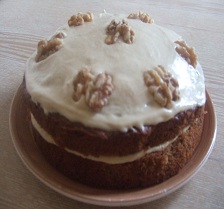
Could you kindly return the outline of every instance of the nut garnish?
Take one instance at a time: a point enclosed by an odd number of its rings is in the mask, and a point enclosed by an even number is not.
[[[89,22],[93,21],[94,17],[93,13],[89,12],[85,13],[87,14],[79,13],[77,14],[81,15],[84,20],[84,22]]]
[[[109,35],[115,35],[117,32],[117,26],[121,23],[117,23],[115,20],[112,20],[109,25],[108,25],[106,29],[106,33]]]
[[[100,74],[99,73],[91,85],[88,85],[88,87],[86,93],[86,101],[88,105],[93,111],[98,112],[106,105],[107,105],[109,101],[109,97],[111,94],[113,90],[112,78],[110,75],[103,73]]]
[[[73,98],[76,102],[77,101],[81,98],[82,95],[86,93],[86,90],[88,86],[88,83],[93,80],[94,76],[91,73],[89,68],[84,68],[80,71],[79,71],[78,75],[76,77],[73,82],[74,87],[74,91]]]
[[[172,105],[172,101],[176,101],[180,99],[179,85],[178,82],[163,66],[159,65],[160,66],[156,67],[152,70],[151,70],[144,72],[144,81],[146,86],[147,86],[150,93],[153,97],[154,99],[160,106],[165,107],[169,109]]]
[[[94,18],[93,13],[89,12],[85,13],[87,14],[79,13],[76,15],[71,16],[71,17],[68,21],[68,25],[71,26],[78,26],[84,24],[84,22],[91,22]]]
[[[117,30],[119,33],[122,39],[125,43],[129,44],[133,43],[135,33],[134,32],[125,20],[123,20],[122,23],[117,26]]]
[[[59,32],[54,35],[53,35],[51,39],[60,38],[58,39],[63,39],[68,35],[64,32],[63,31]]]
[[[151,18],[149,14],[141,12],[140,10],[138,13],[132,13],[127,17],[130,19],[140,19],[142,22],[147,23],[154,23],[154,19]]]
[[[84,24],[84,20],[82,16],[80,15],[75,15],[71,16],[71,17],[68,21],[68,25],[71,26],[78,26]]]
[[[49,56],[57,51],[62,46],[63,42],[63,40],[62,39],[66,37],[66,34],[63,32],[57,32],[49,41],[46,40],[42,40],[38,42],[37,53],[36,58],[35,56],[35,61],[38,62],[43,60]]]
[[[134,32],[131,28],[127,22],[128,21],[122,20],[122,23],[118,22],[118,23],[114,20],[112,20],[110,24],[107,26],[106,31],[107,36],[105,40],[105,43],[109,45],[112,44],[114,44],[120,37],[125,43],[129,44],[133,43],[135,33]]]
[[[175,41],[176,45],[177,43],[178,45],[175,49],[177,53],[187,61],[187,63],[191,65],[195,68],[196,68],[197,62],[197,56],[194,50],[194,48],[189,47],[186,43],[185,41]]]
[[[82,95],[84,94],[86,103],[93,111],[98,112],[106,105],[108,104],[109,100],[109,96],[110,96],[112,92],[114,87],[112,83],[112,78],[109,74],[103,73],[98,74],[96,77],[92,74],[88,68],[83,68],[77,75],[73,82],[74,88],[74,93],[73,98],[75,101],[79,101]]]

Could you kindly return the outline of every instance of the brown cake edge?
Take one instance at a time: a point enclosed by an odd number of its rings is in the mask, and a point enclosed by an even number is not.
[[[152,186],[162,182],[177,174],[186,164],[190,159],[200,141],[201,135],[203,128],[203,114],[201,117],[194,121],[194,126],[190,127],[187,131],[182,134],[171,144],[163,150],[148,154],[141,158],[132,162],[112,165],[83,158],[67,152],[62,148],[49,143],[44,140],[32,125],[31,125],[34,138],[40,150],[51,165],[66,176],[74,180],[96,188],[111,189],[127,189]]]
[[[110,131],[86,127],[80,123],[68,121],[69,120],[57,113],[53,113],[45,114],[40,105],[34,103],[26,89],[25,80],[24,78],[23,87],[23,93],[27,106],[29,114],[32,114],[37,122],[46,132],[52,136],[56,144],[62,148],[68,148],[77,151],[86,155],[92,155],[96,156],[103,155],[107,156],[116,155],[123,156],[137,152],[146,149],[150,146],[151,147],[157,146],[163,143],[171,140],[182,132],[184,128],[190,125],[191,126],[197,118],[204,117],[204,106],[199,106],[189,110],[181,112],[168,121],[152,126],[145,125],[142,130],[135,128],[126,132],[118,131]]]

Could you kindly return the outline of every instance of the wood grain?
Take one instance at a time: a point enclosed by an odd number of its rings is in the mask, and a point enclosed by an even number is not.
[[[101,13],[104,9],[112,13],[126,13],[135,12],[141,10],[150,13],[157,23],[174,30],[181,35],[190,45],[195,47],[200,62],[204,70],[204,74],[206,79],[206,87],[212,98],[216,111],[218,127],[217,132],[216,143],[212,153],[205,165],[192,180],[179,190],[159,200],[149,203],[137,206],[129,207],[131,209],[178,208],[209,208],[220,209],[224,208],[224,157],[223,153],[224,147],[223,139],[224,131],[224,113],[223,109],[224,103],[224,13],[224,0],[178,0],[168,1],[164,0],[152,1],[143,0],[141,1],[134,0],[112,1],[107,0],[103,1],[95,0],[90,1],[86,0],[81,1],[73,0],[62,1],[58,0],[48,0],[44,1],[24,0],[1,0],[0,5],[0,82],[1,87],[0,92],[0,164],[0,209],[26,209],[30,208],[41,209],[59,208],[74,209],[86,209],[107,208],[89,205],[67,198],[55,192],[43,184],[30,173],[20,160],[13,146],[10,135],[8,125],[10,104],[15,92],[22,80],[25,68],[26,61],[35,50],[38,41],[49,36],[61,25],[65,24],[70,16],[81,11],[85,12],[90,10],[96,13]]]

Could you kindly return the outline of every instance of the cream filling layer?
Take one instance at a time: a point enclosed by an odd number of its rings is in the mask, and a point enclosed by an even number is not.
[[[143,157],[147,154],[151,154],[149,153],[160,151],[164,149],[171,144],[177,139],[180,134],[176,136],[176,137],[169,141],[161,144],[157,146],[153,147],[148,147],[148,149],[137,152],[133,154],[131,154],[124,156],[105,156],[101,155],[97,157],[96,157],[92,155],[83,155],[82,153],[66,148],[64,149],[68,152],[80,157],[94,161],[99,162],[101,162],[109,164],[121,164],[125,163],[132,162],[139,159]],[[44,139],[49,143],[53,144],[57,146],[58,146],[55,142],[52,136],[43,129],[38,123],[32,114],[31,115],[31,120],[32,124],[37,131],[42,137]],[[182,131],[181,134],[185,132],[189,129],[190,126],[186,126]]]

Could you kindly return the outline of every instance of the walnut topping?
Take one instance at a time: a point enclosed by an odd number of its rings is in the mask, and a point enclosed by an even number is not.
[[[113,35],[107,35],[106,40],[105,38],[105,43],[109,45],[116,43],[117,39],[118,41],[119,35],[117,34]]]
[[[123,20],[122,23],[117,26],[117,30],[119,33],[121,37],[125,43],[129,44],[133,43],[135,33],[134,32],[131,28],[126,21]]]
[[[78,26],[84,24],[84,22],[91,22],[93,19],[94,18],[93,13],[89,12],[85,13],[87,14],[79,13],[76,15],[71,16],[71,17],[68,21],[68,25],[71,26]]]
[[[124,19],[121,24],[119,21],[118,23],[114,20],[112,20],[110,24],[107,26],[106,31],[107,36],[105,40],[105,43],[109,45],[112,44],[114,44],[119,38],[120,37],[125,43],[129,44],[133,43],[135,33]]]
[[[172,101],[176,101],[180,99],[179,86],[178,81],[174,78],[172,76],[168,71],[166,71],[164,67],[159,65],[159,66],[155,68],[152,70],[146,71],[144,74],[144,81],[146,86],[147,86],[150,93],[153,97],[154,99],[160,106],[168,108],[168,109],[171,108],[172,102]]]
[[[109,101],[109,97],[111,94],[113,90],[112,77],[106,73],[102,73],[98,74],[95,78],[94,75],[89,71],[91,70],[87,68],[83,68],[78,74],[74,80],[73,84],[74,86],[74,93],[73,98],[75,101],[79,101],[82,95],[84,94],[86,103],[93,111],[98,112],[106,105],[107,105]]]
[[[88,86],[86,94],[86,101],[88,105],[93,111],[97,112],[101,110],[104,106],[108,104],[108,99],[111,94],[113,89],[112,78],[110,75],[103,73],[100,74],[99,73],[93,82],[93,84]]]
[[[35,58],[36,62],[38,62],[45,59],[46,58],[57,51],[62,46],[63,42],[63,40],[61,39],[65,38],[66,34],[63,32],[59,32],[53,36],[49,41],[45,40],[43,40],[39,41],[37,49],[37,54]]]
[[[130,19],[140,19],[142,22],[147,23],[154,23],[154,19],[151,18],[149,14],[141,12],[140,10],[139,13],[132,13],[127,17]]]
[[[133,13],[129,14],[130,15],[126,18],[133,19],[139,19],[139,13]]]
[[[84,20],[82,16],[80,15],[75,15],[71,16],[71,17],[68,21],[68,25],[71,26],[78,26],[84,24]]]
[[[53,36],[52,37],[51,39],[60,38],[58,39],[63,39],[68,35],[64,32],[62,31],[57,33]]]
[[[86,68],[84,68],[80,71],[79,71],[78,75],[76,77],[73,82],[74,87],[74,91],[73,98],[76,102],[77,101],[81,98],[82,95],[86,93],[86,90],[88,86],[88,83],[93,80],[94,76],[91,74],[90,69]]]
[[[177,53],[184,58],[187,62],[187,63],[191,65],[195,68],[196,68],[197,62],[197,56],[194,50],[194,48],[189,47],[186,43],[185,41],[175,41],[176,45],[177,44],[179,45],[175,48]]]
[[[109,35],[115,35],[117,32],[117,26],[121,23],[118,23],[114,20],[113,19],[109,25],[108,25],[106,29],[106,33]]]
[[[80,15],[81,15],[84,20],[84,22],[89,22],[93,21],[94,17],[93,13],[89,12],[85,13],[87,14],[79,13],[77,14]]]

